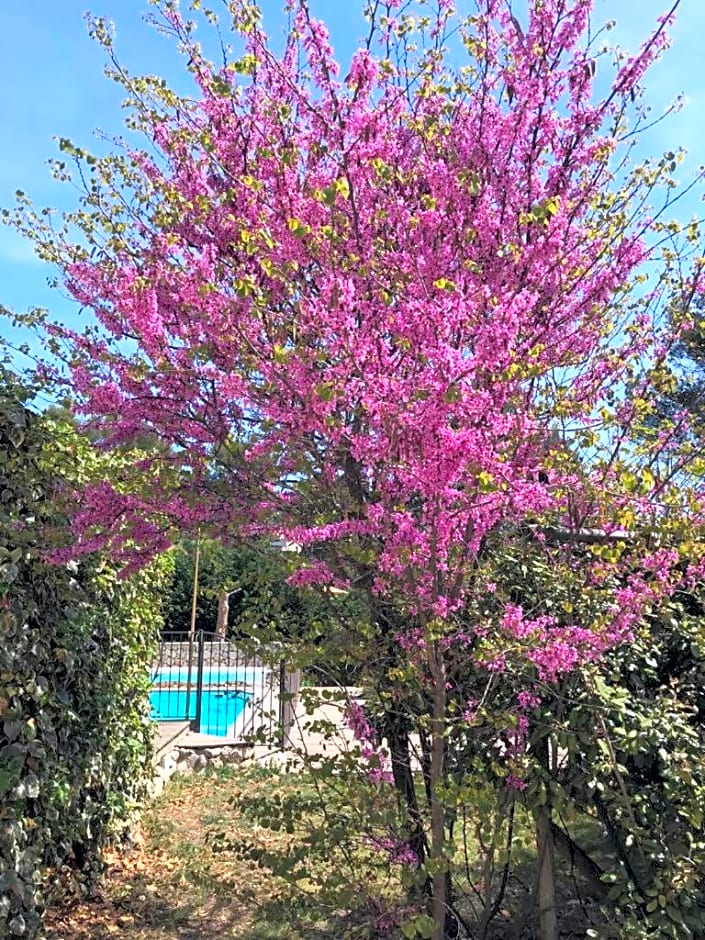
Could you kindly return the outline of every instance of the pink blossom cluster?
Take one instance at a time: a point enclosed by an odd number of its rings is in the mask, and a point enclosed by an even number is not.
[[[423,632],[420,628],[416,627],[406,631],[396,634],[396,640],[401,648],[408,652],[415,651],[423,651],[426,647],[426,639]]]
[[[360,745],[361,756],[366,762],[366,771],[368,779],[375,784],[392,782],[393,778],[388,755],[378,744],[378,737],[371,723],[363,706],[354,700],[348,700],[345,711],[345,718],[347,725],[352,731],[356,740]]]
[[[344,79],[327,30],[301,0],[290,0],[293,27],[280,50],[239,6],[233,14],[236,44],[246,54],[235,69],[210,66],[171,6],[167,16],[188,51],[198,91],[195,100],[142,114],[149,147],[132,155],[114,202],[145,207],[120,238],[99,212],[85,234],[98,251],[67,245],[63,272],[69,293],[95,316],[96,328],[84,333],[56,327],[71,349],[72,391],[106,447],[124,446],[141,434],[154,435],[161,447],[115,485],[92,486],[82,495],[74,523],[77,553],[106,546],[138,565],[178,531],[290,538],[307,549],[292,584],[362,589],[374,604],[389,604],[409,618],[398,644],[410,656],[419,656],[429,620],[451,622],[469,603],[494,591],[472,575],[488,544],[529,528],[545,543],[543,525],[614,532],[624,514],[640,525],[664,513],[678,486],[660,481],[620,490],[616,465],[637,420],[636,404],[614,391],[635,388],[646,398],[652,383],[648,367],[668,349],[654,304],[617,329],[622,300],[652,251],[652,220],[639,201],[623,216],[599,209],[604,187],[624,161],[622,124],[636,84],[667,41],[664,26],[617,72],[611,91],[600,100],[589,49],[590,0],[530,0],[519,18],[504,0],[478,1],[472,23],[482,41],[472,83],[444,56],[390,57],[385,50],[403,46],[391,17],[374,41],[354,53]],[[575,626],[506,605],[492,650],[491,615],[442,650],[449,655],[481,638],[483,667],[501,675],[517,649],[544,682],[553,680],[626,638],[647,608],[676,585],[678,560],[672,551],[651,552],[638,576],[626,564],[574,557],[574,563],[594,568],[593,590],[610,616]],[[454,13],[450,0],[442,0],[429,32],[442,37]],[[684,278],[687,296],[702,297],[702,271],[696,265]],[[678,435],[658,436],[654,461],[664,465]],[[577,465],[588,431],[598,457]],[[378,752],[362,733],[370,759]]]
[[[463,715],[463,720],[469,725],[473,723],[477,715],[478,707],[478,701],[474,699],[468,699],[465,704],[462,715]]]
[[[415,866],[419,864],[419,859],[417,854],[411,847],[407,841],[399,838],[395,835],[389,835],[387,836],[371,836],[368,841],[373,848],[377,851],[386,853],[387,858],[390,863],[403,866]]]
[[[335,588],[340,591],[344,591],[348,588],[348,584],[335,576],[326,563],[322,561],[313,561],[298,569],[287,578],[287,582],[293,586],[302,587],[322,586],[328,588]]]
[[[528,710],[536,708],[540,705],[541,700],[539,696],[527,690],[522,690],[517,695],[517,703],[520,709],[524,710]]]

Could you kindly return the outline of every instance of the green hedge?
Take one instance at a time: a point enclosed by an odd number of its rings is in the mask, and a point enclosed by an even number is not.
[[[121,832],[143,797],[151,765],[152,727],[148,715],[148,671],[161,623],[159,597],[165,571],[157,567],[130,581],[120,581],[115,565],[95,557],[76,565],[54,566],[42,559],[52,530],[59,531],[64,521],[54,499],[59,485],[75,480],[99,459],[70,427],[31,413],[22,402],[22,393],[6,381],[0,391],[0,937],[39,937],[43,907],[70,882],[89,892],[101,870],[101,847]]]

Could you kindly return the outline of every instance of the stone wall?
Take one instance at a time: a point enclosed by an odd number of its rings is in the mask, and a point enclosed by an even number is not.
[[[149,791],[151,797],[159,796],[167,783],[176,773],[187,774],[205,771],[208,767],[217,768],[227,764],[238,764],[252,757],[252,747],[244,745],[240,746],[224,745],[225,746],[192,747],[180,746],[177,742],[173,748],[161,755],[155,767],[154,776]]]
[[[203,645],[204,664],[206,669],[223,668],[254,668],[267,665],[258,657],[246,653],[233,645],[230,641],[222,639],[206,640]],[[189,661],[189,653],[190,645],[188,639],[162,641],[160,644],[159,661],[153,665],[153,673],[159,669],[176,668],[187,668]],[[195,670],[198,659],[198,643],[194,640],[192,651],[192,663]]]

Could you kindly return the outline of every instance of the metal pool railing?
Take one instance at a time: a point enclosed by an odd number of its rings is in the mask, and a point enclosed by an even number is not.
[[[255,739],[260,743],[284,747],[292,721],[299,681],[297,672],[288,670],[281,656],[258,656],[215,634],[200,631],[193,635],[181,632],[163,634],[159,647],[158,659],[153,668],[151,694],[153,717],[161,721],[190,721],[192,730],[236,741]]]

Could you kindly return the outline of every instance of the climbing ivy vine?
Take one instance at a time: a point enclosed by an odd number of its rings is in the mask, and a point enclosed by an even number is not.
[[[78,564],[52,565],[46,553],[60,541],[63,532],[62,493],[79,476],[87,477],[101,460],[71,426],[34,413],[26,406],[28,393],[4,372],[0,386],[0,806],[0,936],[32,938],[40,934],[43,907],[70,883],[89,893],[101,869],[101,849],[122,833],[143,796],[150,763],[152,732],[148,711],[148,667],[161,623],[159,593],[169,562],[161,560],[136,578],[122,581],[108,558],[95,555]]]

